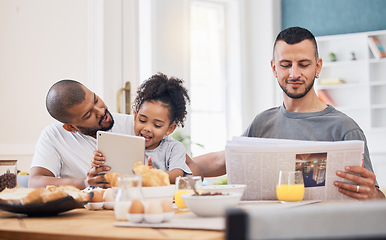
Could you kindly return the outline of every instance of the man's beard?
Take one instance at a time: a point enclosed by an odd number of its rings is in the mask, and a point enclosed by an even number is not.
[[[77,127],[82,134],[92,136],[96,136],[97,131],[106,131],[110,130],[113,126],[114,125],[114,121],[113,117],[110,112],[109,112],[106,108],[105,113],[101,118],[99,122],[99,128],[93,128],[81,127],[77,126]],[[111,118],[111,122],[109,126],[103,127],[102,128],[101,124],[103,120],[108,113]]]
[[[285,86],[279,83],[280,86],[284,93],[290,98],[295,99],[299,99],[303,97],[310,91],[314,84],[315,80],[315,79],[307,86],[306,87],[305,91],[300,93],[294,94],[290,92],[285,87]],[[296,82],[301,80],[294,80],[290,79],[292,80],[286,80],[289,81]]]

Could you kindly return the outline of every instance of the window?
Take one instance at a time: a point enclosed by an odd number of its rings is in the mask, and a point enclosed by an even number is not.
[[[191,152],[192,157],[214,151],[223,150],[227,140],[242,134],[241,111],[241,72],[240,19],[239,8],[240,0],[170,0],[166,1],[150,0],[141,0],[139,6],[139,57],[140,63],[139,75],[141,80],[147,79],[150,75],[160,71],[168,75],[184,79],[191,99],[189,114],[184,129],[176,132],[181,132],[183,136],[190,136],[192,144],[187,146],[187,153]],[[206,148],[202,148],[195,143],[202,144]]]
[[[203,1],[191,1],[190,10],[190,86],[191,108],[190,114],[191,122],[191,146],[192,156],[195,156],[214,151],[223,150],[227,140],[233,136],[241,134],[241,96],[240,91],[241,87],[240,60],[240,51],[238,7],[238,1]],[[203,148],[194,143],[204,144]]]

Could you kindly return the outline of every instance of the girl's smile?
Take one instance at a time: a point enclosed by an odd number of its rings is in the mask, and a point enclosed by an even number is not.
[[[135,134],[145,138],[145,150],[152,150],[158,147],[160,143],[164,136],[172,133],[176,127],[176,124],[170,122],[170,110],[168,106],[158,101],[145,101],[141,106],[138,112],[135,112],[135,121],[134,126]]]

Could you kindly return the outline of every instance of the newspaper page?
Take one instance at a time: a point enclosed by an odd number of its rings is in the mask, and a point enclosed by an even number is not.
[[[243,196],[243,200],[276,200],[276,187],[278,180],[278,175],[280,170],[289,170],[287,171],[299,170],[303,172],[303,176],[305,187],[305,191],[304,200],[346,200],[352,199],[340,193],[334,183],[336,180],[348,182],[336,175],[336,171],[340,170],[344,171],[344,166],[363,166],[363,162],[364,142],[355,140],[351,141],[328,142],[324,141],[306,141],[256,138],[242,137],[235,137],[226,143],[225,153],[228,184],[246,184],[247,187]]]

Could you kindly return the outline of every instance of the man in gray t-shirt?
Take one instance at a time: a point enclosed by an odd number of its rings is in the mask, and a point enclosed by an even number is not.
[[[274,75],[283,92],[283,106],[270,109],[258,115],[245,132],[243,136],[303,140],[328,141],[361,140],[365,141],[365,167],[349,166],[335,173],[342,178],[356,183],[351,184],[340,181],[333,182],[341,193],[356,199],[369,199],[386,198],[376,185],[376,177],[372,170],[365,136],[357,124],[350,118],[320,100],[314,89],[314,83],[322,68],[322,60],[318,55],[316,40],[312,33],[306,29],[298,27],[292,27],[279,32],[274,44],[273,58],[270,63]],[[193,159],[200,167],[204,176],[214,176],[226,173],[225,160],[225,151],[221,151],[200,156]]]

